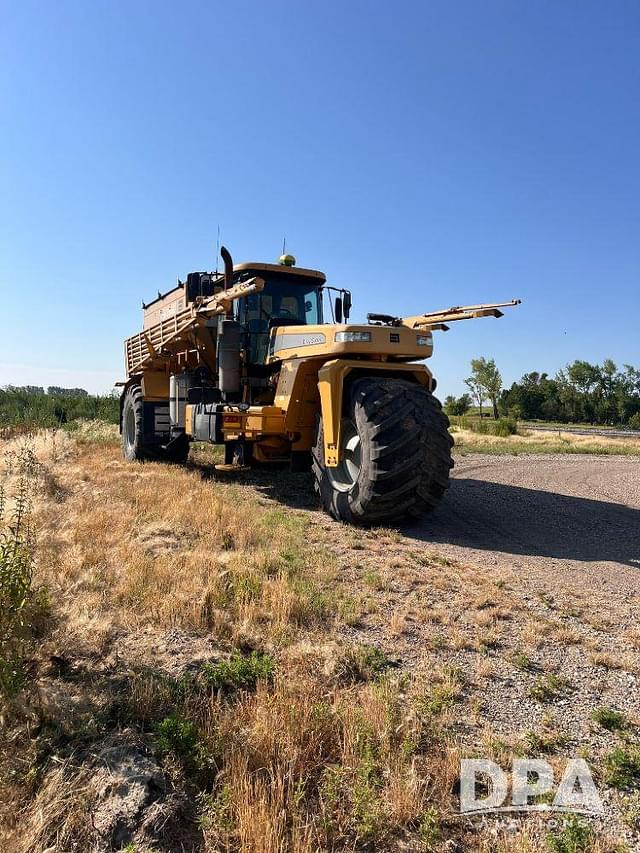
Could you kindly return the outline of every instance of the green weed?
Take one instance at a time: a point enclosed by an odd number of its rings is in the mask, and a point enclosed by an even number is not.
[[[604,765],[605,766],[604,779],[609,786],[620,789],[636,786],[640,781],[640,747],[617,747],[606,757]]]
[[[210,783],[212,775],[216,768],[215,760],[208,747],[202,739],[201,735],[196,725],[186,717],[178,713],[174,712],[159,723],[156,730],[156,743],[158,751],[161,755],[173,754],[180,759],[186,771],[202,786]]]
[[[550,675],[537,679],[533,686],[529,689],[529,696],[537,701],[546,703],[552,701],[570,689],[570,683],[565,679],[551,673]]]
[[[394,664],[382,650],[372,645],[360,644],[353,646],[346,651],[342,659],[342,666],[347,680],[356,681],[365,681],[370,680],[378,676]]]
[[[427,853],[435,848],[435,847],[441,839],[440,820],[437,812],[434,808],[430,808],[423,814],[418,827],[418,833]]]
[[[524,671],[529,671],[535,668],[530,657],[523,652],[516,652],[512,658],[512,662],[515,667],[519,670]]]
[[[609,731],[620,731],[628,728],[629,722],[625,714],[607,707],[601,707],[592,712],[592,719],[601,726]]]
[[[276,667],[274,659],[269,655],[254,651],[248,657],[236,652],[229,661],[222,661],[216,664],[205,664],[202,669],[202,674],[205,684],[216,691],[229,692],[237,690],[253,690],[259,680],[268,680],[273,677]]]
[[[196,726],[189,720],[179,714],[175,713],[166,717],[158,724],[156,741],[158,749],[162,755],[171,752],[184,759],[188,759],[193,756],[199,739]]]
[[[572,814],[565,822],[561,831],[557,833],[551,833],[547,835],[547,847],[554,853],[586,853],[590,848],[594,839],[594,833],[590,826]]]
[[[534,753],[542,753],[549,754],[566,744],[567,738],[557,733],[538,732],[530,730],[525,733],[524,738],[526,744],[529,750]]]
[[[0,692],[6,696],[15,694],[20,688],[24,679],[23,661],[30,637],[29,606],[33,597],[32,585],[34,553],[34,544],[30,518],[31,509],[28,478],[23,475],[19,481],[14,498],[14,507],[5,519],[6,496],[0,484]]]

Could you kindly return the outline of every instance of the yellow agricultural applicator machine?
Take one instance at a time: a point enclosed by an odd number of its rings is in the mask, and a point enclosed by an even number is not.
[[[244,263],[234,266],[227,250],[223,248],[224,273],[193,272],[169,292],[143,306],[143,330],[125,341],[126,380],[121,395],[121,428],[123,452],[129,461],[151,458],[186,461],[191,440],[225,445],[225,469],[240,469],[253,463],[289,463],[295,471],[312,467],[317,492],[325,509],[335,518],[355,524],[379,523],[428,511],[436,505],[449,485],[452,443],[447,419],[433,393],[437,382],[422,361],[433,355],[432,331],[448,329],[448,322],[488,316],[501,317],[501,307],[516,305],[520,301],[461,307],[405,318],[369,313],[367,325],[350,325],[351,292],[327,286],[323,272],[296,267],[293,256],[283,255],[279,264]],[[323,322],[324,296],[328,297],[333,322]]]

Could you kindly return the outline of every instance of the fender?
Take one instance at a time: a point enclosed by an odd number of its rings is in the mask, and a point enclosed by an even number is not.
[[[356,370],[363,376],[382,376],[389,374],[402,377],[403,375],[431,390],[433,386],[432,374],[425,365],[393,362],[364,362],[360,360],[335,359],[325,363],[318,371],[318,386],[320,397],[324,439],[324,458],[326,467],[337,467],[341,461],[340,446],[344,383],[345,377],[351,372]]]

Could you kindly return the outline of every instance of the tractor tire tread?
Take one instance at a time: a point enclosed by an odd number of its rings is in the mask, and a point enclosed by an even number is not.
[[[408,515],[415,516],[431,511],[438,503],[449,485],[449,473],[453,463],[451,456],[452,439],[448,431],[449,422],[438,400],[425,388],[409,380],[379,377],[363,377],[354,381],[345,408],[356,425],[362,444],[362,468],[357,482],[347,491],[338,491],[332,484],[324,464],[323,430],[320,424],[312,462],[316,489],[326,510],[336,519],[362,525],[396,520]]]

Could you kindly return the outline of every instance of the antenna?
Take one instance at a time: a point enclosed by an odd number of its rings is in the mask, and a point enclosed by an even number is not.
[[[220,225],[218,222],[217,228],[217,232],[216,253],[216,267],[215,272],[217,276],[218,273],[218,262],[220,247]]]
[[[286,253],[286,235],[283,239],[282,253],[283,257]]]

